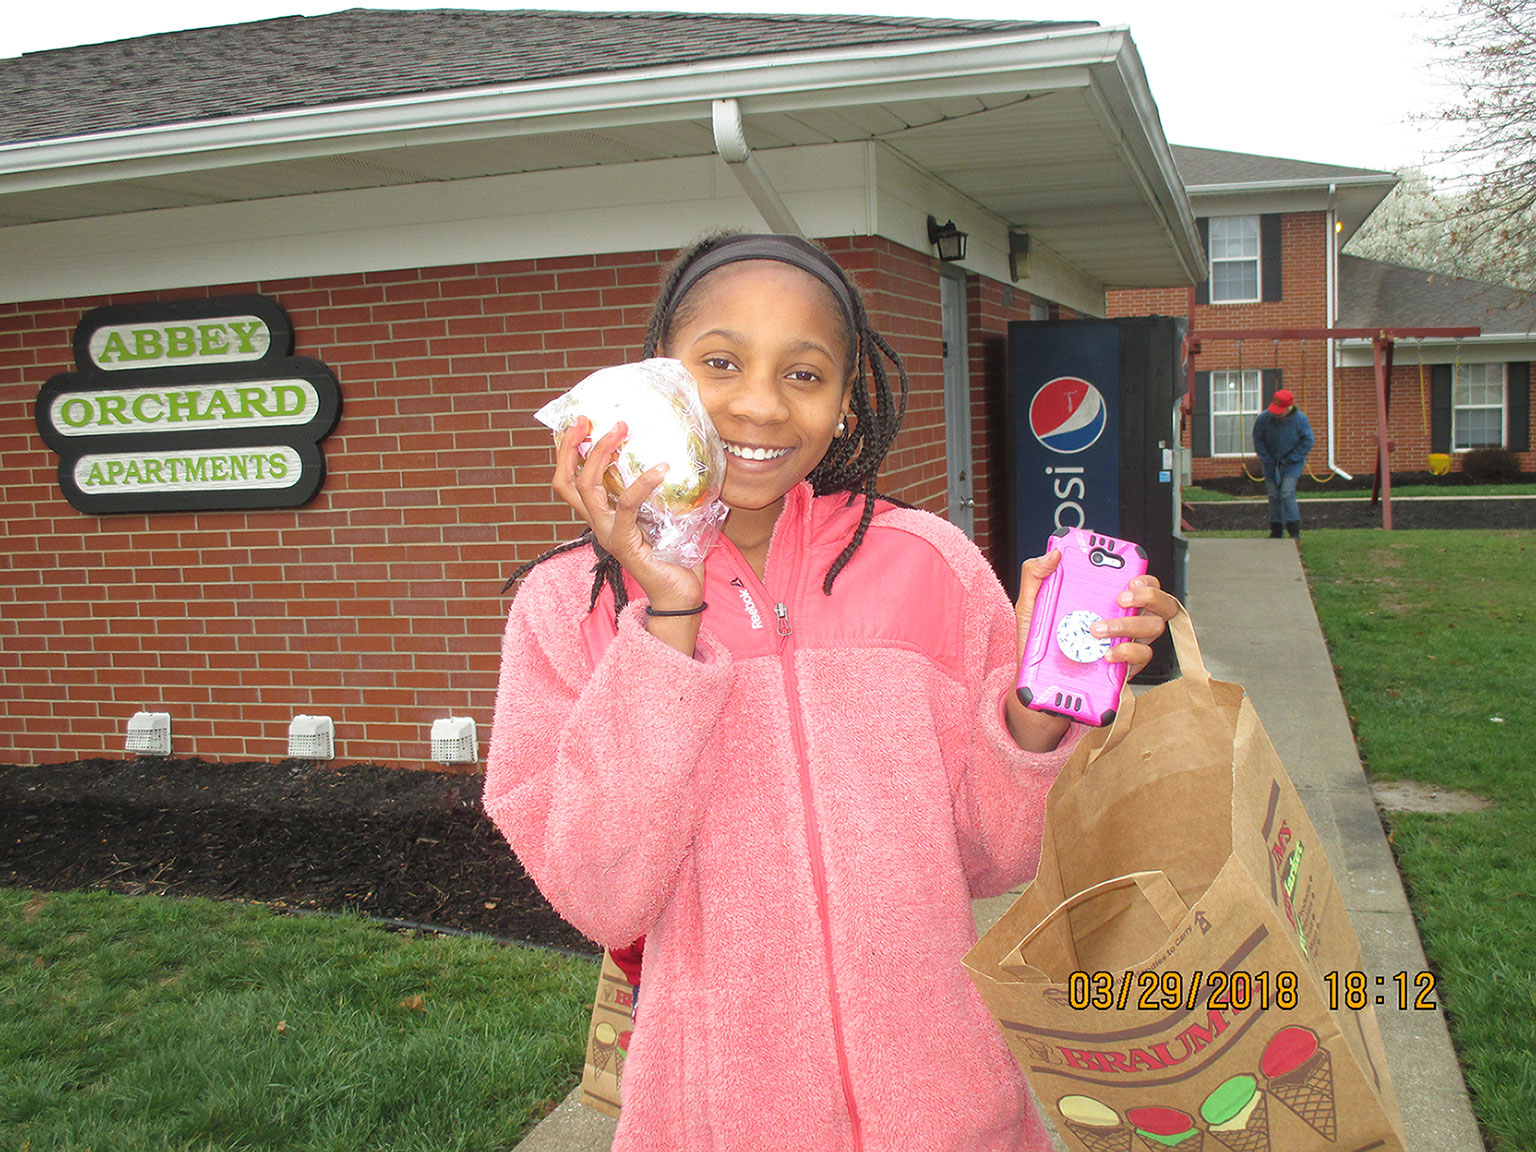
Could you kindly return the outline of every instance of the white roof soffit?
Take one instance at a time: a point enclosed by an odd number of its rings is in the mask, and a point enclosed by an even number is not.
[[[1187,190],[1196,214],[1202,216],[1241,215],[1255,212],[1324,211],[1331,206],[1336,209],[1342,227],[1338,243],[1342,245],[1350,238],[1400,181],[1394,173],[1382,176],[1349,176],[1198,185],[1189,186]]]
[[[1106,286],[1187,285],[1205,277],[1204,260],[1189,205],[1130,35],[1125,28],[1080,28],[1038,33],[993,34],[718,61],[712,66],[645,69],[162,126],[0,146],[0,224],[21,224],[246,199],[713,153],[712,101],[734,97],[745,116],[747,141],[756,150],[855,140],[882,140],[1015,230],[1025,231]]]

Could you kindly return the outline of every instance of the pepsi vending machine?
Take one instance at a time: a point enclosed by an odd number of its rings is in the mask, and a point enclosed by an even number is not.
[[[1140,543],[1148,556],[1149,570],[1169,592],[1185,600],[1187,542],[1180,530],[1180,399],[1185,390],[1182,318],[1156,316],[1103,320],[1020,321],[1009,324],[1004,444],[1010,574],[1015,585],[1021,561],[1042,553],[1051,534],[1061,527],[1080,527]],[[1154,646],[1154,659],[1138,679],[1157,682],[1172,675],[1176,667],[1170,640],[1166,636]]]

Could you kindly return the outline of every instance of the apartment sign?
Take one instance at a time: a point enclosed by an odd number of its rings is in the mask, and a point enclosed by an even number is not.
[[[292,356],[293,332],[285,311],[270,298],[251,295],[97,308],[85,314],[75,332],[73,348],[77,371],[55,375],[39,390],[35,420],[44,442],[60,456],[59,485],[72,506],[89,513],[231,510],[298,506],[315,497],[326,471],[320,445],[338,421],[342,399],[334,373],[318,360]]]

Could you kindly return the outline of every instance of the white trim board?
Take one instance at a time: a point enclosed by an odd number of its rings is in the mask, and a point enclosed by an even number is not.
[[[722,160],[709,156],[396,186],[151,211],[0,229],[0,302],[19,302],[377,271],[678,247],[715,227],[764,228],[763,221]],[[1028,278],[1010,281],[1006,223],[881,144],[831,144],[756,153],[775,185],[810,236],[879,235],[918,251],[928,251],[926,216],[953,219],[971,234],[966,269],[1095,316],[1104,313],[1104,286],[1040,244],[1032,248]]]
[[[10,302],[314,276],[682,246],[714,226],[762,229],[762,220],[722,161],[712,156],[387,187],[162,210],[0,229],[0,301]],[[857,235],[869,232],[865,147],[846,143],[762,155],[762,162],[811,235]]]
[[[1459,341],[1433,338],[1421,340],[1403,338],[1396,341],[1393,364],[1394,372],[1416,368],[1421,362],[1426,365],[1515,362],[1536,360],[1536,333],[1526,334],[1489,333],[1482,336]],[[1374,353],[1372,341],[1339,340],[1338,362],[1341,368],[1374,368]]]

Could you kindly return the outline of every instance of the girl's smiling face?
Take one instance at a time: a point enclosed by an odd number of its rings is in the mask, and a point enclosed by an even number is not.
[[[776,260],[751,260],[725,265],[699,281],[678,310],[661,354],[681,360],[698,382],[702,399],[726,447],[727,469],[722,499],[733,511],[727,522],[727,535],[742,513],[761,511],[776,519],[783,497],[815,468],[827,451],[846,408],[851,385],[851,330],[831,292],[810,273]]]

